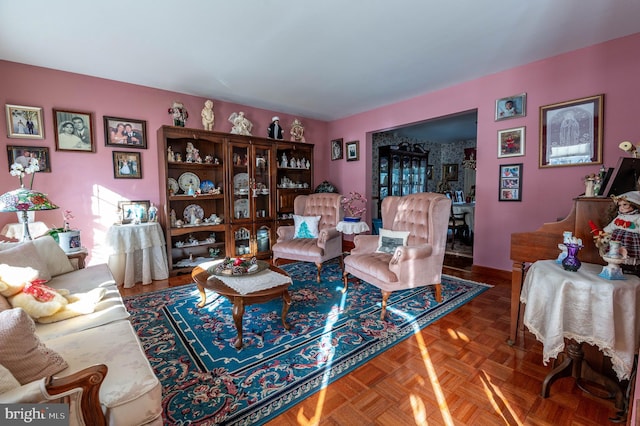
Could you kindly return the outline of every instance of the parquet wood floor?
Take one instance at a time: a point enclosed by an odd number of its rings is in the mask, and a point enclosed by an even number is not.
[[[549,398],[543,399],[540,395],[542,381],[552,367],[542,365],[542,347],[529,332],[524,332],[513,347],[506,344],[509,331],[510,279],[506,274],[493,274],[445,267],[444,273],[494,285],[491,289],[385,352],[311,397],[306,399],[267,424],[271,426],[296,425],[430,425],[574,425],[589,426],[614,425],[607,419],[616,413],[612,401],[596,398],[580,390],[571,378],[561,378],[552,385]],[[183,275],[146,286],[138,285],[131,289],[121,289],[123,296],[191,283],[191,276]]]

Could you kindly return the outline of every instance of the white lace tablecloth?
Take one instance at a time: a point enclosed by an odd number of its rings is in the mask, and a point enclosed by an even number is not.
[[[269,270],[265,270],[257,273],[245,276],[222,276],[214,275],[213,277],[221,281],[226,285],[236,291],[240,294],[244,295],[266,289],[275,287],[292,282],[291,277]]]
[[[128,288],[133,287],[138,282],[149,284],[154,280],[168,279],[168,266],[164,235],[161,226],[157,222],[140,224],[114,225],[109,228],[106,237],[106,242],[110,251],[108,265],[117,284]]]
[[[629,378],[633,368],[634,357],[638,350],[640,342],[640,278],[633,275],[625,275],[626,280],[607,280],[598,276],[602,269],[601,265],[583,263],[578,272],[565,271],[555,260],[536,261],[528,270],[519,300],[525,304],[524,324],[543,345],[543,360],[544,364],[564,350],[564,339],[567,338],[597,346],[606,355],[611,357],[613,369],[620,381]]]
[[[341,221],[337,224],[336,229],[343,234],[357,234],[369,231],[370,228],[366,222],[355,222]]]

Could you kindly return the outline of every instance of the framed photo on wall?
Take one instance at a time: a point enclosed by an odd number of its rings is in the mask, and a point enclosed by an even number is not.
[[[104,116],[105,146],[113,146],[121,148],[132,148],[147,149],[147,142],[146,121],[126,118],[110,117]]]
[[[96,148],[93,130],[93,114],[90,112],[83,112],[57,109],[53,109],[54,124],[56,131],[55,137],[56,147],[56,151],[96,152]]]
[[[331,160],[339,160],[343,158],[343,140],[344,139],[340,138],[339,139],[335,139],[331,141]]]
[[[602,164],[603,110],[604,94],[559,103],[540,107],[540,150],[539,167],[576,166]]]
[[[442,180],[447,181],[457,181],[459,177],[458,176],[458,164],[452,163],[450,164],[443,164],[442,167]]]
[[[519,163],[517,164],[513,164],[499,165],[499,201],[522,201],[522,175],[523,163]]]
[[[432,180],[433,178],[433,174],[434,166],[432,165],[427,165],[427,178],[428,180]]]
[[[27,167],[32,157],[38,159],[39,172],[51,172],[49,149],[48,147],[17,146],[16,146],[7,146],[9,167],[11,171],[11,165],[15,163],[20,163],[23,167]]]
[[[521,156],[525,155],[525,127],[518,127],[520,128],[515,128],[498,131],[498,158]]]
[[[113,160],[114,178],[119,179],[142,179],[141,156],[140,152],[133,152],[113,151]]]
[[[496,100],[495,113],[495,121],[499,121],[507,119],[522,117],[526,116],[526,92],[521,94],[515,95],[499,99]]]
[[[345,144],[346,156],[346,161],[358,161],[359,159],[359,141],[351,141],[353,142],[348,142]]]
[[[6,104],[7,136],[10,138],[37,139],[44,139],[43,112],[42,108],[25,106],[12,105]]]

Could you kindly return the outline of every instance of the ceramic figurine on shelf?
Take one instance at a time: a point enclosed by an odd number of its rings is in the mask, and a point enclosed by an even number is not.
[[[297,118],[293,121],[290,132],[291,136],[291,141],[301,142],[305,142],[304,132],[304,128],[299,120]]]
[[[288,166],[288,160],[285,152],[283,152],[281,158],[281,163],[280,167],[283,168],[289,167]]]
[[[634,264],[640,257],[640,191],[630,191],[620,195],[612,197],[617,210],[615,218],[606,226],[600,231],[590,222],[594,239],[595,244],[600,250],[601,257],[605,252],[609,252],[610,242],[618,241],[625,250],[627,258],[626,264]]]
[[[239,113],[232,113],[228,120],[230,122],[234,125],[233,126],[230,133],[233,134],[246,135],[251,136],[251,130],[253,125],[245,116],[244,112],[240,111]]]
[[[167,150],[167,161],[170,162],[175,162],[175,156],[171,146],[169,146]]]
[[[268,138],[272,139],[281,140],[283,139],[282,128],[280,125],[280,120],[278,116],[274,116],[273,118],[272,116],[272,121],[268,128]]]
[[[148,210],[148,218],[149,222],[157,222],[157,214],[158,210],[156,206],[152,203],[151,204]]]
[[[171,227],[175,227],[176,225],[176,213],[174,209],[171,209],[170,216],[170,221]]]
[[[213,103],[211,100],[207,100],[204,107],[201,112],[202,122],[204,130],[211,131],[213,130],[215,117],[213,109]]]
[[[188,113],[182,102],[174,101],[168,111],[172,115],[174,126],[185,127],[186,121],[188,117]]]

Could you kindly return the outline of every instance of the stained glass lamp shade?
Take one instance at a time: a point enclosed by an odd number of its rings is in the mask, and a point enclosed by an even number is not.
[[[58,207],[49,200],[45,194],[32,190],[24,188],[20,188],[6,193],[0,196],[0,212],[22,212],[23,216],[23,241],[32,240],[28,226],[28,211],[36,211],[57,209]]]

